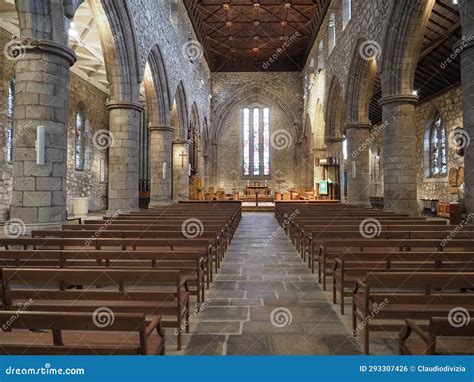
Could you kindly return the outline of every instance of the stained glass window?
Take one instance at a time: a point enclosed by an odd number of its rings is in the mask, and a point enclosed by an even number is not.
[[[336,43],[336,23],[335,14],[331,14],[329,19],[328,36],[329,39],[328,44],[329,53],[332,51]]]
[[[263,156],[263,165],[264,175],[270,175],[270,136],[269,127],[270,123],[269,116],[269,108],[264,108],[263,111],[263,151],[264,149]]]
[[[260,175],[260,160],[259,156],[260,152],[260,141],[259,132],[260,130],[259,109],[254,107],[253,112],[253,165],[254,163],[253,170],[253,175]]]
[[[10,82],[8,90],[8,121],[6,142],[7,156],[7,161],[13,161],[13,147],[14,125],[14,114],[15,92],[15,77]]]
[[[352,8],[351,10],[352,5],[352,1],[350,0],[343,0],[343,8],[342,12],[343,26],[343,31],[351,19],[352,12]]]
[[[81,108],[76,111],[75,126],[75,166],[76,170],[84,170],[84,141],[85,121],[84,114]]]
[[[435,177],[440,176],[445,176],[447,173],[447,145],[446,130],[444,126],[443,121],[439,115],[435,120],[432,127],[431,132],[430,148],[431,156],[431,176]]]
[[[266,176],[270,175],[270,112],[269,108],[262,108],[254,107],[243,109],[243,159],[242,163],[244,176]]]
[[[249,109],[245,108],[243,111],[243,175],[250,175],[250,127],[249,129],[250,123],[250,116]]]

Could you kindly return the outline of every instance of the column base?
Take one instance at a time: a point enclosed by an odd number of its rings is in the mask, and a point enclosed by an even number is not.
[[[165,207],[169,206],[173,204],[173,201],[169,200],[165,201],[150,201],[149,208],[161,207]]]

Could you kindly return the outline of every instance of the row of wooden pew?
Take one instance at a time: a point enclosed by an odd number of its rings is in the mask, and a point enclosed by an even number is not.
[[[79,224],[64,224],[60,230],[35,230],[27,237],[0,239],[0,255],[3,311],[0,316],[3,331],[0,335],[0,353],[7,354],[165,354],[164,327],[174,328],[178,350],[182,350],[182,331],[189,332],[190,305],[195,302],[200,305],[205,299],[205,292],[211,283],[241,218],[241,202],[195,203],[188,202],[143,211],[119,214],[113,216],[86,220]]]
[[[374,331],[399,332],[400,354],[440,354],[472,354],[474,347],[474,322],[470,319],[474,312],[474,229],[467,219],[459,225],[448,225],[446,221],[435,220],[345,205],[285,204],[276,203],[275,216],[309,267],[318,274],[318,279],[324,290],[332,283],[333,302],[340,305],[340,313],[344,315],[346,298],[350,296],[352,304],[352,328],[354,336],[363,331],[365,355],[370,353],[370,333]]]

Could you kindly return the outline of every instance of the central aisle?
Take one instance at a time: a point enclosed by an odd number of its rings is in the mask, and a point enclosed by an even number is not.
[[[216,278],[207,294],[207,298],[200,313],[191,315],[191,335],[184,354],[223,355],[248,355],[271,354],[277,355],[300,354],[317,354],[321,355],[342,354],[360,354],[359,346],[341,322],[326,299],[316,280],[293,247],[290,241],[275,219],[273,213],[244,213],[242,219]]]

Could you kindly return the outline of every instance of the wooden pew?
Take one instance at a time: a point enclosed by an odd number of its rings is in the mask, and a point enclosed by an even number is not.
[[[407,319],[428,320],[433,317],[447,317],[454,308],[463,307],[470,315],[474,314],[474,293],[460,293],[474,287],[474,273],[470,272],[371,272],[362,280],[357,281],[353,294],[353,301],[352,324],[353,334],[357,336],[358,330],[363,330],[364,336],[364,353],[369,355],[369,345],[370,331],[401,331],[402,325],[393,322]],[[377,323],[380,321],[388,321],[391,323]],[[359,327],[357,321],[361,322]]]
[[[414,250],[427,252],[458,251],[470,251],[473,246],[474,240],[470,239],[455,239],[448,241],[444,246],[441,239],[405,239],[401,238],[395,239],[351,239],[339,239],[328,239],[321,240],[318,254],[313,254],[311,267],[313,274],[315,269],[315,262],[318,261],[318,280],[323,283],[323,289],[326,291],[327,277],[332,275],[335,256],[344,253],[375,252],[391,252],[410,251]]]
[[[301,230],[299,237],[297,237],[295,245],[300,251],[302,258],[306,259],[314,252],[313,243],[322,236],[328,232],[355,231],[363,232],[363,226],[361,226],[361,222],[352,224],[345,224],[317,225],[308,226]],[[451,231],[457,228],[457,226],[441,224],[433,224],[439,221],[433,222],[430,221],[426,222],[421,221],[408,223],[399,221],[393,222],[384,221],[378,226],[379,232],[394,231]],[[468,228],[467,231],[472,231],[474,228]]]
[[[180,239],[194,240],[194,238],[185,236],[182,231],[171,231],[167,232],[157,231],[148,231],[130,230],[124,231],[103,229],[105,230],[68,230],[58,231],[50,230],[32,231],[32,238],[82,238],[86,240],[99,238],[106,239],[164,239],[168,240],[173,239],[179,240]],[[227,246],[227,242],[214,234],[209,232],[198,236],[199,239],[207,239],[211,244],[210,253],[216,259],[216,271],[224,256]]]
[[[344,298],[347,296],[352,296],[352,290],[357,280],[363,279],[369,272],[401,272],[405,271],[420,272],[450,271],[451,272],[474,272],[474,250],[470,252],[382,252],[378,253],[370,252],[348,253],[336,255],[335,259],[333,275],[334,275],[333,286],[333,303],[337,304],[337,292],[339,293],[340,311],[344,315]],[[345,291],[350,288],[350,292]]]
[[[461,317],[461,321],[465,319],[466,322],[459,326],[454,326],[447,317],[432,317],[426,331],[419,325],[414,320],[408,319],[405,326],[399,335],[399,347],[400,355],[444,355],[474,355],[474,321],[468,317]],[[419,340],[411,341],[410,334],[417,334]]]
[[[115,313],[109,325],[96,325],[97,317],[96,313],[72,312],[50,312],[0,311],[0,326],[5,328],[0,335],[0,354],[5,355],[165,355],[164,332],[161,327],[161,320],[159,316],[154,316],[151,320],[147,320],[144,314],[132,313]]]
[[[192,250],[201,251],[205,250],[208,254],[209,263],[211,264],[217,257],[213,250],[213,242],[207,239],[196,238],[191,240],[187,239],[107,239],[97,238],[84,240],[80,238],[29,238],[24,237],[20,238],[0,238],[0,247],[7,249],[14,246],[19,246],[25,249],[76,249],[81,248],[119,250],[148,250],[162,248],[170,251],[181,250]],[[213,278],[212,267],[209,266],[209,275],[211,282]],[[215,262],[216,270],[219,264]]]
[[[45,268],[83,268],[134,269],[177,270],[187,280],[190,287],[190,293],[197,296],[197,303],[204,301],[207,269],[207,257],[205,252],[181,251],[177,252],[163,251],[116,251],[87,249],[89,250],[10,250],[0,251],[0,264],[2,268],[8,267]],[[209,281],[207,277],[207,284],[209,287]]]
[[[189,322],[189,291],[186,278],[182,277],[179,271],[169,271],[118,269],[47,269],[22,268],[4,268],[2,271],[3,305],[7,311],[19,309],[28,301],[32,302],[28,306],[28,311],[62,311],[93,312],[101,308],[106,307],[114,313],[138,313],[150,316],[169,316],[173,319],[165,318],[161,320],[163,327],[172,327],[180,329],[184,322]],[[179,329],[177,335],[178,351],[182,345],[182,333]],[[81,285],[82,289],[67,289],[67,285]],[[97,285],[113,288],[108,290],[97,290]],[[190,326],[185,326],[188,333]]]

